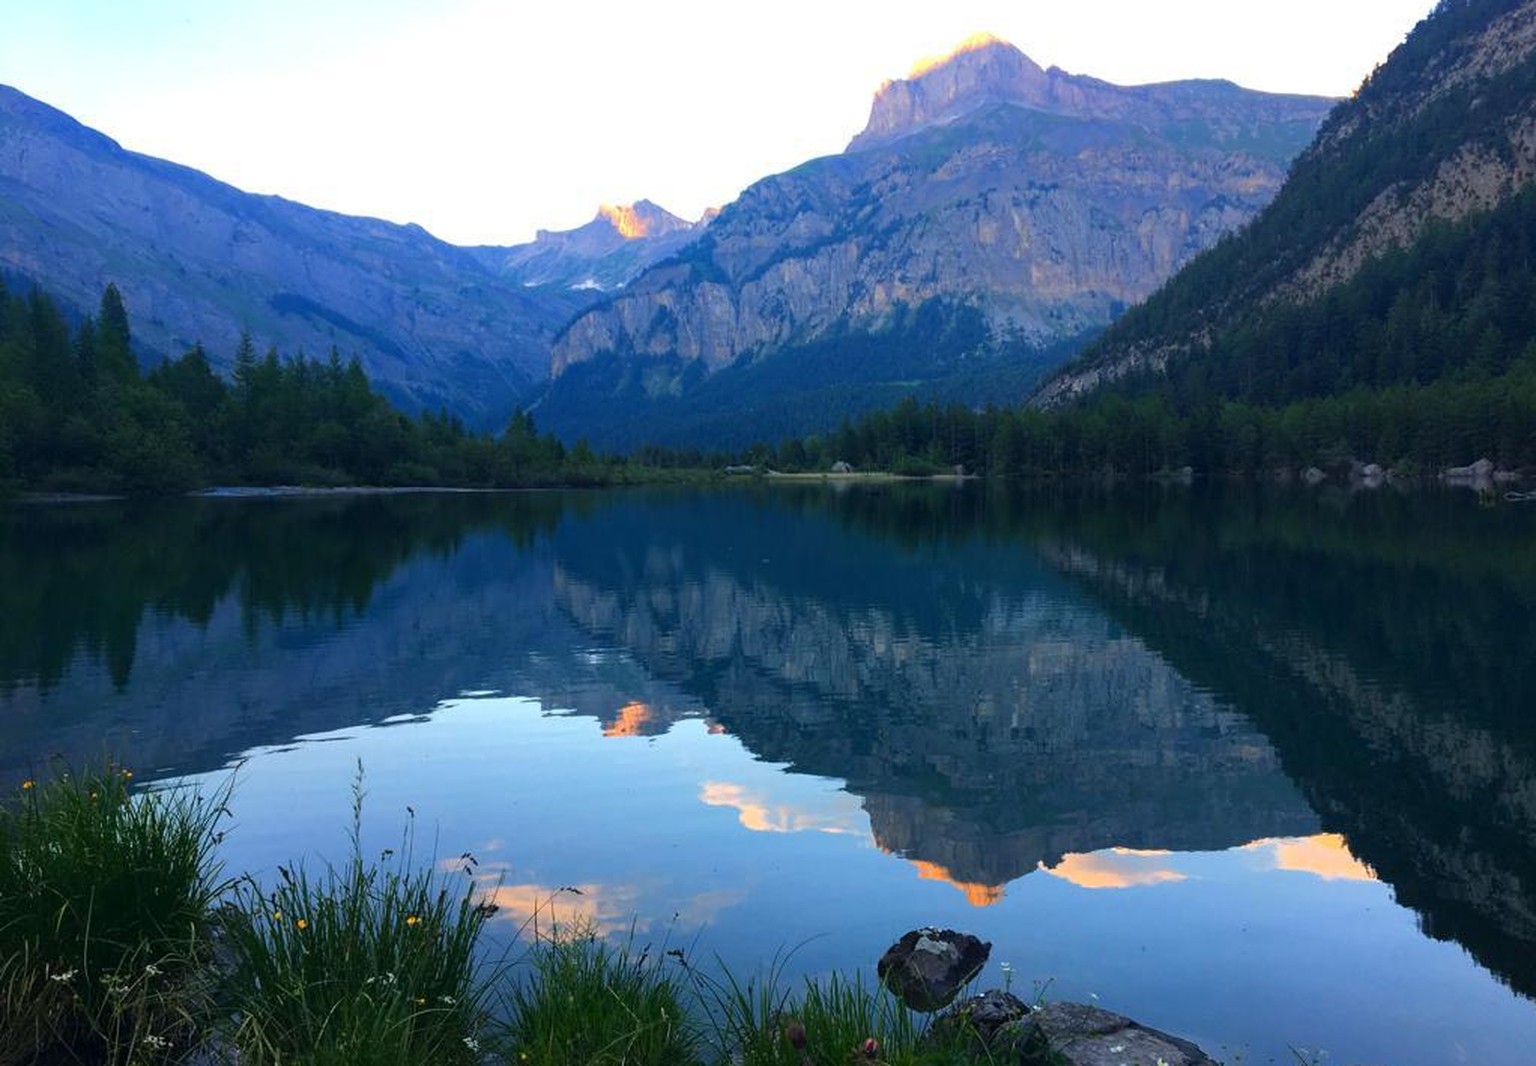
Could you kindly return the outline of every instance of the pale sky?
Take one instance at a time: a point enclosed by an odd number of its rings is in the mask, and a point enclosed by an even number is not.
[[[729,201],[754,180],[843,148],[866,121],[871,97],[881,82],[983,30],[1010,40],[1039,63],[1124,84],[1215,76],[1264,90],[1347,96],[1433,6],[1433,0],[780,0],[769,3],[693,0],[0,0],[0,80],[61,109],[133,149],[198,168],[248,191],[277,194],[318,207],[418,224],[460,244],[521,242],[538,228],[567,229],[591,219],[599,203],[648,198],[687,218]]]

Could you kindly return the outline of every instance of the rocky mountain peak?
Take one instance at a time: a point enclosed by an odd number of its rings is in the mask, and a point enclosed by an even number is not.
[[[949,121],[991,102],[1038,104],[1048,93],[1049,74],[1015,46],[987,32],[967,37],[949,52],[920,60],[904,79],[885,82],[876,93],[867,127],[849,143],[849,151],[890,141],[927,126]]]
[[[643,199],[632,204],[626,205],[605,203],[600,206],[594,222],[605,223],[626,240],[631,240],[659,236],[692,228],[694,224],[674,215],[647,199]]]

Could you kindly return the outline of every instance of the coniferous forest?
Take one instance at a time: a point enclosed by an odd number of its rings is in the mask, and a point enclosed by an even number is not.
[[[1277,471],[1372,461],[1406,474],[1425,474],[1487,456],[1505,467],[1536,467],[1536,344],[1513,356],[1497,325],[1525,313],[1529,277],[1502,267],[1448,281],[1445,294],[1399,287],[1376,274],[1417,274],[1410,256],[1381,263],[1310,322],[1288,313],[1265,331],[1265,350],[1319,352],[1300,366],[1330,366],[1339,378],[1314,389],[1258,391],[1230,399],[1230,381],[1192,370],[1160,390],[1132,381],[1081,406],[1056,411],[904,402],[819,435],[756,445],[740,454],[642,447],[627,458],[598,456],[582,442],[568,448],[519,410],[498,435],[473,433],[451,413],[402,414],[375,390],[357,360],[258,353],[248,336],[242,339],[229,380],[217,374],[201,345],[144,373],[134,358],[123,296],[113,285],[105,289],[97,314],[73,324],[47,293],[0,290],[0,486],[45,491],[165,494],[214,484],[508,487],[621,483],[743,462],[790,472],[826,470],[839,460],[861,469],[920,475],[954,470],[987,476],[1147,475],[1189,467],[1204,474],[1268,476]],[[1351,372],[1350,366],[1388,353],[1449,351],[1458,354],[1431,374]],[[1304,338],[1343,337],[1343,321],[1356,332],[1343,348]],[[1405,326],[1404,299],[1417,309]],[[1419,255],[1436,254],[1433,239]],[[1486,342],[1466,345],[1473,332]]]
[[[581,443],[569,450],[551,435],[539,435],[529,414],[514,411],[500,435],[475,434],[449,413],[402,414],[374,390],[357,359],[345,361],[333,350],[326,360],[257,352],[248,335],[242,339],[230,381],[218,375],[201,345],[144,373],[134,358],[124,298],[114,285],[103,292],[98,313],[72,325],[55,300],[37,289],[23,295],[0,283],[0,485],[46,491],[164,494],[213,484],[428,485],[492,487],[608,483],[626,478],[625,464],[600,460]]]

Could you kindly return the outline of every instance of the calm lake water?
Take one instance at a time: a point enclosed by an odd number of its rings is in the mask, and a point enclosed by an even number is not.
[[[1536,505],[1481,507],[1470,493],[1140,490],[1093,494],[924,486],[836,490],[807,486],[757,490],[191,501],[154,505],[17,506],[0,512],[0,779],[9,786],[57,754],[81,763],[111,752],[150,781],[223,782],[237,763],[228,866],[268,877],[278,862],[344,859],[356,765],[364,767],[364,848],[394,847],[413,823],[417,850],[456,870],[465,851],[501,904],[497,928],[584,914],[605,930],[750,970],[775,960],[793,977],[864,967],[908,927],[938,923],[991,939],[990,985],[1009,962],[1016,992],[1099,1002],[1245,1063],[1294,1062],[1288,1045],[1327,1051],[1329,1063],[1528,1063],[1536,1052]]]

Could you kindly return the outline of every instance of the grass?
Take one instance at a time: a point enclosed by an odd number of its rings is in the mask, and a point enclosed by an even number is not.
[[[199,1006],[206,996],[212,905],[224,888],[214,856],[225,797],[166,792],[132,793],[132,772],[109,766],[84,774],[61,773],[47,781],[26,781],[9,802],[0,803],[0,1064],[40,1061],[154,1061],[196,1039]]]
[[[983,1050],[977,1058],[965,1032],[935,1033],[882,987],[866,985],[861,978],[834,974],[820,981],[807,980],[797,996],[781,985],[781,972],[785,959],[779,956],[761,978],[742,982],[721,966],[719,977],[693,970],[711,1032],[715,1061],[743,1066],[844,1066],[872,1062],[888,1066],[940,1066],[989,1061]]]
[[[667,965],[669,953],[653,958],[645,949],[636,955],[628,945],[612,945],[599,938],[591,926],[578,926],[567,932],[557,931],[535,942],[529,963],[531,972],[511,989],[507,1004],[507,1061],[532,1066],[629,1066],[633,1064],[668,1064],[672,1066],[699,1066],[701,1037],[686,1007],[687,986]]]
[[[362,857],[359,836],[363,795],[360,776],[354,787],[352,853],[348,861],[313,878],[302,868],[279,867],[279,883],[269,891],[247,878],[235,890],[227,924],[237,961],[232,977],[232,1006],[240,1019],[228,1039],[249,1066],[298,1062],[321,1065],[478,1063],[486,990],[477,975],[476,941],[490,910],[475,903],[470,885],[454,890],[444,878],[413,864],[410,829],[399,851],[386,852],[377,865]]]

